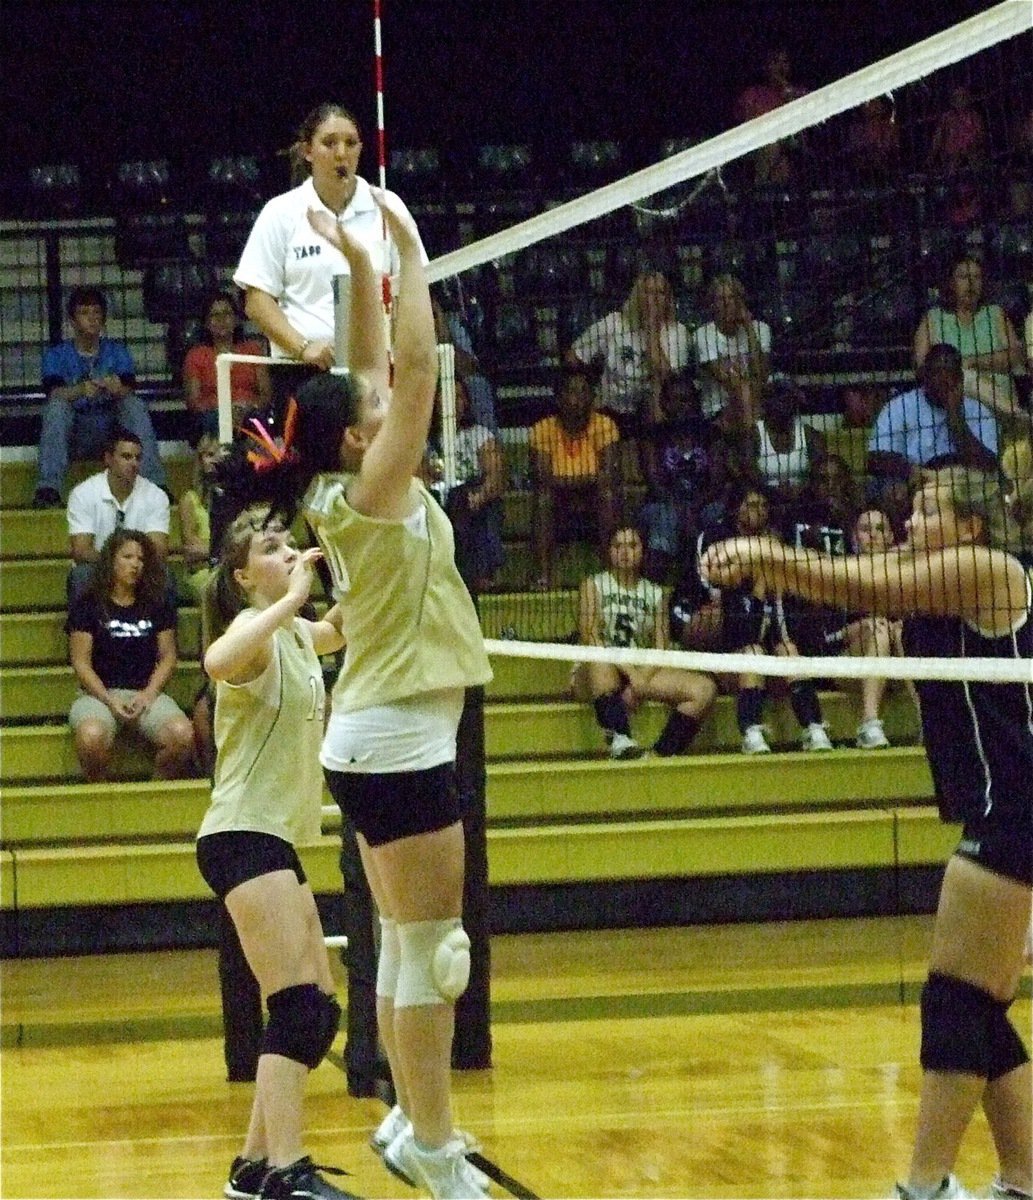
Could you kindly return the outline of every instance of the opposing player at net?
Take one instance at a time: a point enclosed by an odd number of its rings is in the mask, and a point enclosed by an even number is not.
[[[983,1104],[999,1157],[1000,1173],[990,1189],[993,1197],[1028,1196],[1033,1183],[1030,1055],[1007,1017],[1023,968],[1033,882],[1033,687],[1029,683],[951,682],[918,681],[924,737],[942,819],[964,824],[961,839],[946,869],[937,912],[930,967],[921,1002],[923,1074],[917,1136],[907,1182],[897,1186],[903,1200],[964,1195],[952,1173],[962,1138],[977,1105]],[[906,548],[837,559],[761,537],[737,538],[711,546],[705,561],[709,576],[730,585],[750,579],[820,603],[904,618],[904,649],[913,656],[1033,659],[1033,587],[1030,516],[1033,499],[1033,469],[1026,446],[1014,480],[957,466],[938,473],[915,494]]]

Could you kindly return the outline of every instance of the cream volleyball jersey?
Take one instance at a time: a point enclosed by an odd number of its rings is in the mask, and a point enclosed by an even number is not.
[[[240,685],[217,682],[214,730],[217,754],[210,806],[197,836],[233,831],[265,832],[299,846],[319,839],[323,782],[319,753],[324,727],[325,694],[321,667],[306,623],[296,618],[291,625],[278,628],[273,634],[271,662],[257,679]]]
[[[610,647],[650,648],[655,645],[656,627],[663,598],[662,587],[644,578],[632,586],[623,585],[608,571],[593,576],[591,581],[596,591],[602,626],[603,643]]]
[[[344,663],[333,691],[334,712],[350,712],[450,688],[463,688],[485,684],[492,677],[476,610],[455,564],[453,531],[447,516],[420,481],[413,479],[410,492],[418,504],[412,517],[400,521],[374,518],[359,513],[347,503],[346,490],[354,475],[325,473],[314,480],[303,502],[304,513],[318,541],[333,578],[335,597],[340,603],[347,640]]]

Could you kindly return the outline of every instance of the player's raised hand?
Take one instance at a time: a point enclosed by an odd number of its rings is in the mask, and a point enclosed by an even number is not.
[[[378,188],[370,188],[374,199],[380,208],[391,236],[400,250],[419,248],[420,242],[417,227],[413,218],[397,196]]]

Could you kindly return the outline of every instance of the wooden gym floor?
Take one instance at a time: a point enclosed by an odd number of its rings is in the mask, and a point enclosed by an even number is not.
[[[540,1197],[886,1197],[907,1163],[917,1106],[919,1025],[916,1002],[931,925],[929,918],[881,919],[497,937],[493,942],[493,1070],[455,1075],[457,1121],[480,1138],[485,1156]],[[4,961],[0,978],[4,1043],[0,1064],[3,1197],[218,1197],[247,1121],[251,1088],[224,1081],[213,951]],[[380,1166],[365,1141],[384,1110],[377,1101],[348,1098],[340,1071],[326,1062],[311,1076],[307,1110],[308,1148],[316,1160],[349,1168],[348,1187],[366,1198],[412,1195]],[[958,1172],[971,1189],[984,1189],[994,1169],[993,1148],[981,1115],[967,1136]],[[1030,1025],[1029,981],[1012,1014],[1026,1036]]]

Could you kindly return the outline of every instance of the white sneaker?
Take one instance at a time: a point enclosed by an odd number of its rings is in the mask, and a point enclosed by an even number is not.
[[[855,745],[862,749],[877,749],[890,747],[890,743],[885,733],[882,721],[878,718],[870,718],[861,722],[857,730]]]
[[[976,1200],[973,1196],[963,1188],[955,1176],[951,1174],[945,1177],[940,1187],[931,1195],[930,1200]],[[914,1193],[903,1184],[897,1183],[896,1188],[896,1195],[899,1200],[915,1200]]]
[[[407,1127],[411,1129],[411,1124],[401,1107],[396,1104],[390,1110],[377,1128],[370,1136],[370,1143],[375,1152],[382,1156],[383,1152],[392,1141]]]
[[[645,751],[632,737],[618,732],[613,734],[610,744],[609,753],[611,758],[617,760],[629,760],[641,757]]]
[[[741,752],[748,755],[765,754],[771,753],[771,749],[765,738],[764,727],[760,725],[750,725],[744,732],[741,748]]]
[[[828,751],[834,748],[823,724],[814,722],[807,726],[802,735],[802,748],[806,751]]]
[[[385,1150],[383,1158],[386,1166],[398,1177],[412,1186],[424,1185],[436,1200],[481,1200],[488,1195],[489,1179],[465,1159],[466,1143],[463,1138],[455,1136],[435,1151],[422,1151],[417,1147],[410,1127],[393,1140]]]
[[[989,1200],[1030,1200],[1030,1194],[1006,1184],[998,1174],[991,1183],[988,1192]]]

